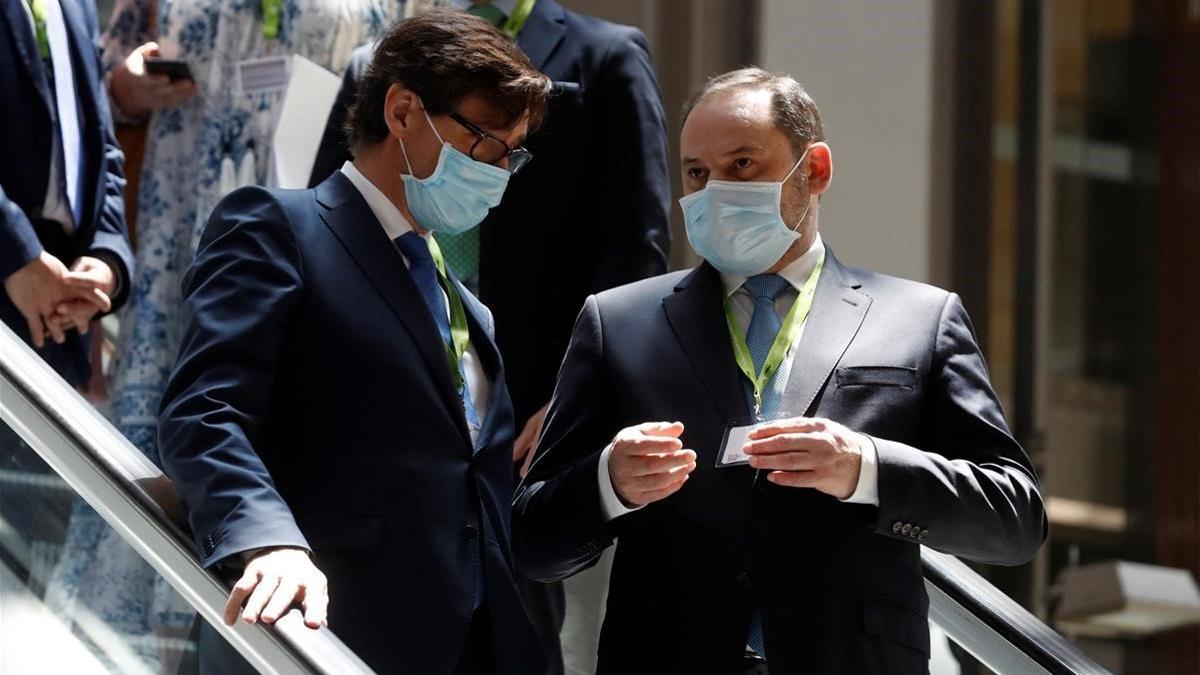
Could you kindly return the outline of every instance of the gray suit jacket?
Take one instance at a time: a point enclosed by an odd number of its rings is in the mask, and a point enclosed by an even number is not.
[[[714,468],[726,424],[749,415],[722,312],[720,277],[709,265],[632,284],[590,297],[577,322],[534,467],[517,494],[514,537],[519,562],[532,577],[545,580],[566,577],[590,565],[604,548],[619,538],[600,650],[600,673],[736,673],[753,606],[762,608],[771,672],[925,673],[929,648],[927,605],[917,543],[972,560],[1015,565],[1030,559],[1048,532],[1037,480],[1028,458],[1009,431],[966,314],[957,295],[933,287],[842,266],[829,251],[781,409],[834,420],[872,437],[878,449],[880,506],[846,504],[816,491],[775,486],[748,467]],[[608,523],[603,517],[597,477],[599,454],[620,428],[655,419],[685,423],[684,444],[698,453],[698,468],[679,493]]]

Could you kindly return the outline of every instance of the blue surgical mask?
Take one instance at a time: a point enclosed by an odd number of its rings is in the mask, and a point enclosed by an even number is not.
[[[420,179],[410,174],[402,174],[408,208],[421,227],[436,232],[453,236],[468,231],[478,225],[487,215],[489,210],[500,203],[511,174],[507,169],[477,161],[445,142],[433,125],[426,111],[425,117],[442,145],[436,167],[430,176]],[[411,168],[403,140],[400,145],[410,172]]]
[[[684,216],[688,240],[697,253],[721,272],[734,276],[747,277],[764,272],[777,262],[800,235],[783,221],[780,208],[783,185],[803,162],[808,153],[807,149],[784,178],[778,182],[709,180],[704,188],[679,200]],[[812,202],[811,197],[797,223],[802,223]]]

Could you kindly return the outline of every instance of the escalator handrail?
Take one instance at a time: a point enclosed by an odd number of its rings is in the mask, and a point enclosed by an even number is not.
[[[930,592],[930,617],[951,617],[944,623],[957,623],[957,626],[942,625],[943,630],[984,664],[997,671],[996,661],[1008,658],[1003,652],[1055,675],[1109,673],[1076,646],[957,558],[922,547],[922,565],[927,588]],[[956,621],[954,617],[964,617],[967,621]]]
[[[372,673],[371,669],[327,629],[313,630],[305,628],[299,610],[294,609],[270,628],[262,624],[225,626],[221,620],[227,588],[212,572],[201,567],[182,519],[182,511],[164,474],[40,358],[7,326],[0,322],[0,420],[8,423],[123,539],[176,588],[211,625],[250,662],[265,672],[310,673]]]

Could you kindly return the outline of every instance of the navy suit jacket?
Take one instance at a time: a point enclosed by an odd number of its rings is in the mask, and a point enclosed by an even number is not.
[[[568,11],[552,0],[538,0],[516,41],[535,66],[555,82],[545,124],[525,142],[535,159],[512,178],[503,200],[480,225],[480,299],[496,313],[497,340],[509,369],[509,387],[519,423],[549,400],[575,318],[588,294],[666,272],[670,241],[668,217],[671,206],[665,115],[646,40],[639,30]],[[356,95],[358,79],[372,57],[373,45],[360,48],[350,63],[321,144],[311,184],[321,182],[348,158],[343,129],[346,108]]]
[[[47,251],[69,267],[80,255],[98,255],[115,266],[121,292],[113,301],[115,309],[127,298],[134,258],[126,236],[123,197],[123,156],[114,138],[106,91],[102,83],[97,24],[94,3],[77,0],[60,0],[66,27],[77,96],[81,110],[82,218],[72,235],[40,239],[32,221],[38,220],[47,193],[57,109],[23,0],[0,0],[0,127],[0,147],[4,148],[5,161],[0,162],[0,281]],[[90,373],[88,342],[72,330],[65,346],[49,342],[39,353],[66,379],[73,384],[86,381]],[[26,322],[4,291],[0,291],[0,319],[26,340],[30,338]]]
[[[481,578],[490,611],[500,672],[536,672],[541,651],[516,590],[510,541],[514,420],[489,312],[460,285],[473,343],[491,383],[492,397],[476,442],[472,441],[435,323],[392,242],[352,183],[340,172],[310,191],[243,188],[226,197],[213,212],[183,285],[188,319],[179,359],[162,400],[159,435],[160,461],[186,506],[202,562],[208,566],[246,550],[285,545],[307,548],[330,581],[330,628],[378,672],[450,673],[467,632]]]
[[[747,466],[715,468],[726,425],[750,414],[726,327],[721,276],[708,264],[608,291],[588,300],[576,326],[534,465],[516,501],[517,551],[526,572],[544,580],[562,578],[588,566],[616,538],[616,552],[599,655],[599,673],[738,673],[753,606],[762,610],[770,670],[786,673],[926,673],[929,650],[927,607],[918,544],[987,563],[1014,564],[1029,560],[1047,534],[1037,480],[1028,458],[1009,432],[959,297],[934,287],[843,267],[829,251],[780,409],[834,420],[873,438],[878,451],[878,506],[849,504],[813,490],[776,486]],[[602,514],[597,474],[600,451],[626,425],[660,420],[684,422],[683,443],[698,454],[697,468],[678,493],[607,523]]]

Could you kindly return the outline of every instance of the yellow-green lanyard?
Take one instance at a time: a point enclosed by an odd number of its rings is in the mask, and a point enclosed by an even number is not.
[[[430,252],[439,274],[439,279],[448,298],[450,307],[450,319],[451,345],[445,345],[446,352],[451,371],[455,379],[456,386],[460,392],[464,386],[463,375],[460,364],[470,342],[469,331],[464,308],[460,297],[454,285],[448,278],[442,253],[434,237],[427,237]]]
[[[815,267],[800,290],[796,299],[784,319],[763,365],[762,371],[756,374],[754,364],[744,335],[739,327],[728,294],[724,299],[724,308],[736,363],[741,371],[749,380],[753,388],[755,417],[760,413],[763,391],[785,359],[802,327],[810,311],[816,287],[826,256],[823,252]]]
[[[526,21],[531,13],[537,0],[519,0],[515,6],[512,13],[507,20],[503,28],[504,32],[512,39],[516,39]]]
[[[263,35],[266,40],[273,40],[277,38],[281,19],[283,0],[261,0],[261,4],[263,15]]]
[[[28,0],[28,4],[34,21],[36,39],[40,56],[43,61],[48,59],[50,55],[50,51],[47,31],[46,26],[46,17],[47,13],[46,0]]]

